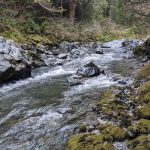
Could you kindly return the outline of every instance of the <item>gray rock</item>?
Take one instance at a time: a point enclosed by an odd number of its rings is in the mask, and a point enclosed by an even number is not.
[[[101,72],[99,68],[92,62],[89,63],[83,66],[79,67],[76,74],[79,75],[83,76],[84,77],[92,77],[100,75]]]
[[[104,54],[104,52],[103,48],[98,47],[96,50],[96,54]]]
[[[74,86],[82,84],[82,83],[81,79],[77,78],[73,76],[71,76],[67,78],[69,85],[70,86]]]
[[[68,55],[66,54],[62,54],[64,53],[58,55],[59,60],[60,59],[67,59]]]
[[[14,80],[17,80],[26,78],[31,76],[31,68],[29,63],[27,62],[28,60],[24,57],[28,55],[24,55],[23,51],[20,46],[15,43],[15,42],[11,40],[7,40],[6,43],[1,36],[0,38],[0,83],[10,82]]]
[[[77,58],[82,57],[86,54],[83,50],[77,49],[72,49],[71,54],[71,58]]]

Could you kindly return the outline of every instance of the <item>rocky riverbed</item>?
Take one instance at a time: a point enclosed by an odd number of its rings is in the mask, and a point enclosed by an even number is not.
[[[67,141],[70,137],[67,147],[69,150],[82,149],[116,149],[118,150],[135,148],[132,143],[143,135],[144,141],[148,141],[149,127],[149,122],[147,122],[149,118],[149,110],[144,117],[142,113],[145,107],[145,103],[140,104],[139,100],[136,96],[138,90],[143,82],[143,78],[133,83],[133,77],[139,68],[149,60],[147,50],[143,55],[140,61],[136,59],[133,53],[141,44],[145,46],[142,41],[134,40],[116,40],[106,43],[90,42],[92,43],[85,43],[73,42],[75,43],[64,42],[59,45],[51,46],[17,44],[10,40],[5,41],[1,36],[0,41],[0,62],[1,66],[0,71],[0,128],[0,147],[3,149],[50,149],[54,150],[61,149],[65,149]],[[143,119],[138,120],[136,114],[137,110],[139,113],[138,117]],[[131,132],[134,127],[137,131],[136,133]],[[140,126],[143,122],[144,128]],[[73,136],[73,134],[78,134]]]

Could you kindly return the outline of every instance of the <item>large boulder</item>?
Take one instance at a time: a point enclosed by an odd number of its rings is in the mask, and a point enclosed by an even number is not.
[[[24,53],[22,53],[23,51],[20,46],[15,43],[15,42],[11,40],[7,40],[6,43],[2,37],[0,37],[0,83],[3,84],[1,83],[11,82],[11,81],[23,79],[31,76],[31,66],[29,61],[24,57]]]
[[[23,79],[31,76],[31,70],[30,66],[26,66],[25,64],[17,64],[16,66],[12,65],[7,61],[4,61],[0,62],[0,83],[2,83],[11,82],[11,81]]]
[[[77,72],[77,76],[78,75],[85,77],[92,77],[100,75],[101,72],[99,68],[92,62],[91,62],[87,64],[78,68]]]

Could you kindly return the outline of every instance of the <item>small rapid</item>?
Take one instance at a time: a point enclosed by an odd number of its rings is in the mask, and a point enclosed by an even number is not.
[[[75,133],[77,128],[84,123],[94,123],[98,121],[91,108],[94,106],[101,92],[110,86],[118,84],[118,79],[122,80],[126,78],[130,79],[138,63],[133,59],[125,59],[126,52],[121,46],[122,40],[118,40],[104,44],[102,46],[110,48],[104,48],[104,54],[95,54],[90,48],[80,47],[81,51],[83,49],[86,53],[84,56],[72,59],[66,62],[62,66],[44,67],[32,70],[32,77],[4,85],[0,87],[0,149],[5,150],[28,150],[33,149],[42,150],[40,149],[49,150],[61,150],[65,149],[65,145],[68,138],[74,133]],[[85,78],[80,85],[73,86],[69,86],[67,78],[75,74],[78,68],[83,64],[87,63],[90,62],[94,62],[100,69],[104,69],[106,73],[90,78]],[[123,68],[125,68],[125,72]]]

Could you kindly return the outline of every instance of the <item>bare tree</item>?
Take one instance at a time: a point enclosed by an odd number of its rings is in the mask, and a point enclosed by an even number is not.
[[[71,24],[73,25],[75,20],[75,14],[78,0],[70,0],[69,7],[69,19]]]

